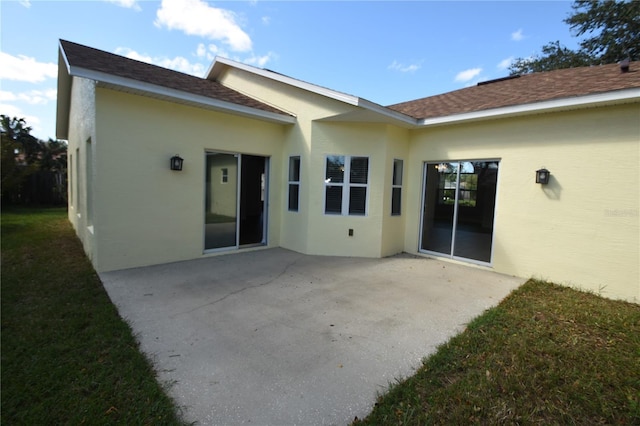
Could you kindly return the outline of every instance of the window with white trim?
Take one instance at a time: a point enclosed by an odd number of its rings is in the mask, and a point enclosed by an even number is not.
[[[403,169],[403,160],[399,159],[394,159],[393,166],[392,189],[391,212],[391,216],[397,216],[401,215],[401,199],[402,191]]]
[[[228,168],[221,168],[221,183],[225,184],[228,183],[229,174],[228,173]]]
[[[367,198],[368,190],[369,158],[360,156],[343,156],[329,155],[326,158],[325,177],[325,214],[348,215],[357,215],[364,216],[367,212]]]
[[[289,167],[288,190],[288,211],[299,211],[299,200],[300,178],[300,156],[290,156],[289,159]]]

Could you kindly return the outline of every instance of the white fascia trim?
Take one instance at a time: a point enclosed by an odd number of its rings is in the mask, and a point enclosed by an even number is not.
[[[207,78],[216,78],[218,74],[214,69],[218,63],[232,67],[270,79],[327,97],[356,106],[358,105],[360,98],[320,86],[299,80],[271,71],[248,65],[225,58],[221,57],[216,57],[213,63],[210,67],[207,73]]]
[[[360,107],[393,119],[412,125],[417,125],[417,119],[398,112],[391,110],[373,102],[351,95],[299,80],[271,71],[240,63],[223,57],[216,57],[214,62],[211,66],[206,75],[210,78],[218,78],[218,71],[215,70],[217,64],[221,64],[232,67],[276,81],[332,99],[351,105]]]
[[[94,80],[103,83],[126,88],[146,93],[153,94],[210,107],[219,110],[259,119],[285,124],[295,124],[296,118],[292,116],[265,111],[233,103],[210,98],[205,96],[192,94],[178,90],[126,78],[115,76],[110,74],[78,67],[69,67],[69,74],[73,76]]]
[[[365,99],[359,99],[358,106],[371,111],[392,119],[401,121],[401,122],[415,126],[419,124],[418,120],[412,117],[407,115],[390,109]]]
[[[68,138],[70,105],[71,91],[71,81],[72,77],[69,73],[69,66],[65,51],[62,47],[61,43],[59,43],[59,48],[57,72],[57,88],[56,111],[56,138],[64,140]],[[64,63],[64,68],[61,64]]]
[[[450,124],[460,122],[512,116],[519,115],[548,112],[556,110],[579,108],[586,108],[592,106],[629,102],[630,101],[640,101],[640,88],[635,88],[598,94],[588,95],[572,98],[567,98],[513,106],[492,109],[462,114],[452,115],[418,120],[418,124],[422,127],[445,124]]]

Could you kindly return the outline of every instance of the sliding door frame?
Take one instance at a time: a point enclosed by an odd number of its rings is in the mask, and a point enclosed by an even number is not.
[[[495,246],[495,233],[498,205],[498,191],[500,180],[501,159],[497,158],[479,159],[475,158],[473,159],[465,159],[445,160],[439,161],[435,160],[423,161],[421,191],[420,215],[419,226],[418,252],[432,256],[450,259],[489,267],[493,266],[493,257]],[[462,164],[466,162],[495,162],[499,165],[496,174],[496,182],[491,234],[491,244],[489,260],[488,262],[471,258],[456,256],[455,254],[456,237],[458,229],[460,185],[460,177],[462,173]],[[426,198],[428,166],[435,164],[444,164],[458,163],[459,165],[456,174],[456,179],[453,218],[450,251],[446,253],[423,249],[423,240],[426,209],[432,207],[427,205],[427,200]]]
[[[204,254],[236,250],[249,247],[268,246],[268,209],[269,189],[270,157],[261,155],[213,150],[206,150],[204,153],[204,165],[205,169],[204,182],[204,194],[202,210],[205,215],[203,223],[203,234],[202,245]],[[220,247],[207,248],[207,221],[206,223],[207,198],[212,195],[208,193],[211,189],[207,180],[208,154],[214,154],[231,155],[236,158],[236,186],[235,191],[236,195],[235,216],[235,243],[232,245]],[[264,179],[262,191],[262,200],[261,241],[254,243],[249,243],[241,244],[241,217],[243,181],[243,175],[242,171],[243,163],[243,156],[249,156],[262,158],[264,162]]]

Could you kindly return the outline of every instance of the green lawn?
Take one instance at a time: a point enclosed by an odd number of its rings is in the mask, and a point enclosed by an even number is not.
[[[9,425],[98,424],[182,424],[172,402],[155,379],[155,374],[149,362],[141,353],[128,325],[121,320],[109,299],[66,218],[65,209],[2,212],[1,327],[1,424]]]
[[[440,347],[434,355],[425,360],[422,368],[412,377],[391,386],[389,393],[380,397],[373,412],[364,420],[354,424],[380,425],[401,424],[421,425],[502,424],[543,425],[556,424],[589,425],[603,424],[640,425],[640,305],[604,299],[597,296],[548,283],[530,280],[501,303],[473,321],[465,331]]]

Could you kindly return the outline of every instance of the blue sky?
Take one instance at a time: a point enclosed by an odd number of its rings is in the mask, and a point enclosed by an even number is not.
[[[321,2],[293,1],[116,0],[110,1],[0,0],[0,114],[26,118],[36,137],[44,140],[55,137],[55,110],[58,40],[64,39],[203,77],[216,54],[386,105],[451,91],[508,74],[507,66],[513,58],[535,55],[548,42],[559,40],[572,49],[578,43],[563,20],[571,13],[571,1],[325,1]]]

